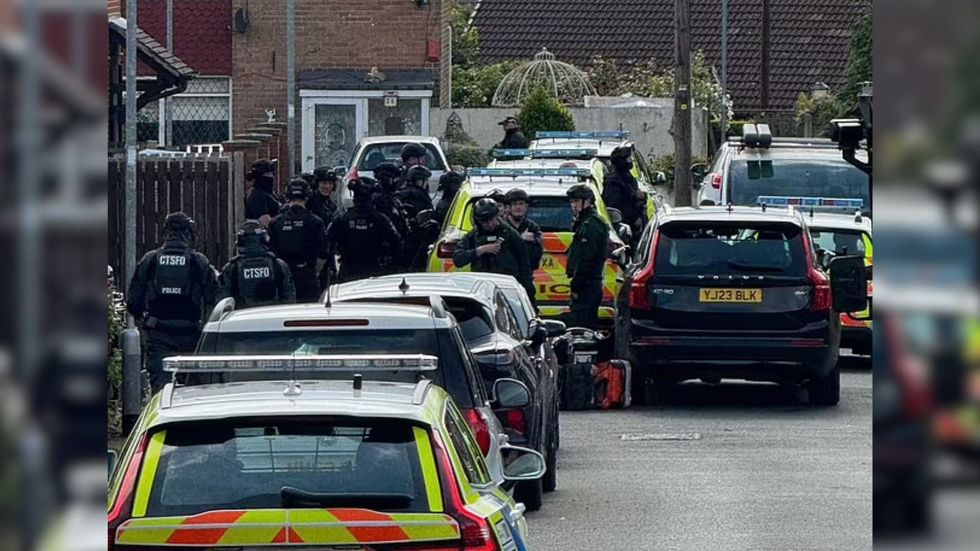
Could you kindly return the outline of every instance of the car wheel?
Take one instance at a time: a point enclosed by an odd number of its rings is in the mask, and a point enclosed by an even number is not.
[[[554,491],[557,486],[557,446],[549,446],[548,452],[546,456],[546,471],[542,479],[542,487],[544,492],[549,493]]]
[[[822,378],[811,379],[807,384],[810,404],[816,406],[834,406],[838,405],[840,397],[840,369],[839,364],[836,364],[829,374]]]
[[[543,482],[541,478],[536,480],[519,482],[515,488],[514,499],[519,502],[523,503],[528,511],[536,511],[540,509],[543,503]]]

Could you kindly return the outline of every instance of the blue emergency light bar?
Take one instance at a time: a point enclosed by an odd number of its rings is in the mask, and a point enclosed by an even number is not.
[[[591,170],[583,168],[479,168],[469,170],[469,176],[490,177],[509,177],[513,178],[520,177],[591,177]]]
[[[860,198],[842,198],[808,197],[772,196],[759,196],[756,201],[757,205],[780,206],[817,207],[840,209],[861,209],[864,205],[864,201]]]
[[[525,158],[529,157],[533,159],[590,159],[598,156],[598,150],[594,149],[571,148],[568,149],[495,149],[493,153],[495,159]]]
[[[437,368],[438,360],[434,355],[408,355],[255,355],[174,356],[163,359],[164,371],[178,373],[229,373],[248,372],[275,373],[282,372],[287,375],[291,370],[332,372],[376,371],[432,371]]]
[[[538,131],[535,135],[537,139],[551,138],[552,139],[626,139],[629,135],[629,131]]]

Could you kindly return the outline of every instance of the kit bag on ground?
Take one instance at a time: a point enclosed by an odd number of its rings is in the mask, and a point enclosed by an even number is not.
[[[566,334],[569,343],[568,348],[567,361],[562,365],[560,375],[561,409],[568,410],[581,410],[593,408],[594,386],[594,378],[593,371],[598,361],[598,338],[594,331],[583,328],[569,328]]]
[[[629,407],[631,400],[630,392],[631,386],[630,363],[624,360],[615,359],[599,363],[594,370],[594,405],[599,409],[615,409]]]

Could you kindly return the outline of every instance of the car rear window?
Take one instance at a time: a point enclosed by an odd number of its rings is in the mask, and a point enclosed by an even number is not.
[[[711,222],[677,222],[665,224],[660,230],[655,269],[655,276],[688,275],[737,275],[754,274],[780,276],[805,277],[807,261],[803,246],[801,228],[791,224]]]
[[[527,217],[537,223],[543,232],[573,232],[574,217],[567,199],[563,197],[531,197]],[[475,200],[468,205],[464,216],[466,220],[472,220],[472,210]]]
[[[869,182],[867,174],[842,159],[808,160],[779,158],[771,160],[754,160],[736,159],[731,162],[729,178],[730,197],[733,204],[755,206],[759,196],[846,198],[858,198],[863,200],[866,208],[869,204]]]
[[[156,470],[142,475],[152,477],[146,515],[152,517],[191,515],[218,510],[300,507],[356,507],[383,511],[429,512],[429,505],[417,439],[427,437],[427,432],[401,420],[337,418],[298,419],[266,418],[182,423],[168,426],[153,436],[163,441],[157,457],[147,457],[148,461],[158,461]],[[296,502],[292,489],[316,494],[315,503]]]
[[[839,255],[843,254],[856,255],[865,255],[866,249],[864,238],[864,233],[859,231],[839,229],[817,229],[810,227],[810,233],[815,247],[833,252]]]
[[[400,143],[394,143],[372,144],[366,146],[364,150],[360,155],[360,162],[357,168],[359,172],[372,171],[379,165],[385,162],[401,163],[401,148],[405,145],[405,141]],[[426,148],[427,154],[425,160],[425,166],[430,170],[434,170],[445,171],[446,169],[438,152],[434,145],[427,143],[421,144]]]
[[[373,329],[369,330],[294,330],[288,331],[204,333],[199,349],[199,353],[210,354],[243,355],[388,354],[424,354],[436,356],[439,360],[437,370],[430,374],[436,384],[445,388],[462,408],[473,408],[475,390],[466,374],[464,352],[455,344],[449,331],[433,329]],[[371,374],[373,379],[407,382],[416,382],[417,374],[412,372],[386,374]],[[350,378],[348,373],[338,374],[336,378]]]

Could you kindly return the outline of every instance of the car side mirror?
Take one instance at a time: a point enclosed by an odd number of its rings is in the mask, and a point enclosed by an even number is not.
[[[633,237],[632,230],[629,225],[621,223],[616,226],[617,235],[626,243],[631,242]]]
[[[693,177],[694,181],[698,182],[704,178],[708,174],[709,170],[709,166],[705,163],[696,163],[691,166],[691,173]]]
[[[868,304],[867,291],[867,279],[864,258],[859,256],[838,256],[829,261],[829,271],[834,310],[838,312],[858,312],[866,309]]]
[[[338,165],[333,168],[334,173],[338,174],[341,178],[346,176],[348,171],[348,167],[345,165]]]
[[[619,209],[608,207],[607,210],[610,218],[610,222],[615,226],[621,224],[623,221],[623,214]]]
[[[663,185],[667,183],[667,178],[666,174],[662,171],[656,171],[654,174],[654,185]]]
[[[818,264],[825,272],[829,272],[831,262],[836,256],[834,253],[828,250],[820,248],[816,250],[817,260]]]
[[[119,453],[115,450],[109,449],[107,453],[108,457],[107,459],[108,467],[108,474],[111,478],[111,476],[115,468],[119,458]]]
[[[546,330],[548,338],[554,338],[559,337],[565,334],[567,330],[567,327],[565,323],[557,320],[541,320],[541,326]]]
[[[629,252],[630,250],[628,246],[624,246],[616,249],[612,252],[610,256],[619,267],[624,270],[628,267],[629,263]]]
[[[521,481],[536,480],[542,477],[546,471],[546,464],[543,456],[537,451],[522,447],[506,444],[499,446],[504,465],[503,472],[504,479],[508,481]]]
[[[522,382],[515,379],[507,378],[502,378],[495,381],[493,385],[493,403],[494,409],[516,409],[525,407],[530,404],[531,400],[530,392],[527,386]]]

